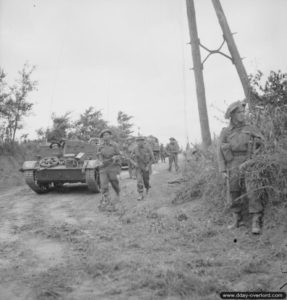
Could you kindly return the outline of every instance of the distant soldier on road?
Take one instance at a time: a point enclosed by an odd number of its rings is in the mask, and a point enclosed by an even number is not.
[[[120,201],[119,200],[120,190],[119,181],[117,176],[119,172],[120,164],[120,151],[117,143],[111,140],[112,134],[111,130],[105,129],[100,134],[100,136],[103,140],[102,144],[99,147],[98,154],[99,158],[102,162],[102,166],[100,168],[100,178],[102,198],[100,204],[99,209],[104,210],[104,209],[112,211],[115,210],[115,201],[112,201],[109,192],[109,184],[110,182],[116,194],[116,202]]]
[[[172,165],[174,162],[175,168],[176,172],[177,171],[179,170],[178,163],[178,154],[180,150],[180,149],[176,140],[174,140],[176,139],[172,137],[168,140],[170,140],[170,144],[169,142],[166,147],[166,152],[169,158],[169,166],[168,171],[171,171],[172,169]]]
[[[244,195],[246,193],[249,203],[249,212],[252,216],[252,234],[260,234],[262,225],[262,220],[264,207],[262,199],[259,193],[246,181],[246,177],[241,167],[243,163],[247,161],[252,156],[253,152],[258,151],[263,143],[263,138],[258,129],[245,123],[245,103],[241,101],[236,101],[229,106],[224,117],[230,120],[230,125],[222,130],[219,140],[218,147],[219,169],[220,171],[226,179],[229,187],[230,201],[230,208],[233,213],[233,223],[228,227],[231,229],[236,228],[243,224],[242,221],[243,217],[242,215]]]
[[[132,137],[128,139],[128,143],[127,154],[128,157],[131,157],[131,154],[135,148],[137,144],[136,145],[135,139],[136,138]],[[135,166],[131,163],[130,159],[128,162],[128,166],[129,176],[131,179],[136,179],[136,175]]]
[[[146,193],[147,195],[150,188],[150,169],[151,165],[155,162],[155,159],[152,151],[149,146],[146,145],[144,137],[137,137],[136,139],[137,145],[133,151],[132,150],[131,158],[133,161],[136,168],[137,188],[137,190],[139,194],[138,199],[139,201],[144,199],[144,188],[146,189]]]
[[[161,144],[160,147],[160,156],[161,162],[165,162],[166,152],[165,148],[163,144]]]

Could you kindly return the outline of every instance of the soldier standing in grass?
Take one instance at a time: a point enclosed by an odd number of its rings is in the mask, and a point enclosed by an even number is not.
[[[175,168],[176,172],[177,171],[179,170],[178,163],[178,154],[180,150],[178,144],[175,139],[175,138],[172,137],[169,139],[170,141],[166,147],[166,152],[169,158],[169,166],[168,171],[171,171],[172,169],[172,165],[174,162]]]
[[[120,151],[117,143],[111,140],[112,136],[112,132],[107,128],[100,133],[100,137],[103,141],[99,147],[98,154],[99,159],[102,161],[102,165],[100,168],[100,178],[102,198],[99,208],[101,210],[105,209],[111,211],[115,211],[115,201],[112,201],[109,192],[109,183],[111,184],[116,194],[116,202],[120,201],[119,200],[120,190],[118,176],[120,164]]]
[[[252,234],[261,234],[263,213],[264,209],[263,200],[259,193],[246,181],[246,177],[241,168],[244,162],[251,158],[252,154],[262,146],[263,142],[263,138],[258,129],[245,123],[245,103],[241,101],[236,101],[229,106],[224,117],[231,120],[229,126],[223,129],[220,136],[218,146],[219,169],[228,182],[230,198],[230,208],[233,213],[233,223],[228,227],[231,229],[244,225],[242,213],[243,207],[244,194],[246,194],[249,201],[249,212],[252,216]]]
[[[137,137],[136,139],[137,145],[134,149],[131,154],[131,158],[136,168],[137,190],[139,194],[138,199],[139,201],[144,199],[144,188],[146,189],[146,193],[147,195],[150,188],[150,182],[149,184],[150,176],[150,168],[151,166],[155,161],[153,153],[149,146],[146,145],[144,137]]]

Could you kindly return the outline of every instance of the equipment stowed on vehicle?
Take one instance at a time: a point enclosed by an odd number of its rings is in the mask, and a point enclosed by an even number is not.
[[[156,163],[160,162],[159,161],[160,155],[160,147],[158,138],[155,137],[151,135],[149,136],[148,136],[146,140],[147,140],[147,144],[151,147],[151,149],[153,152]]]
[[[78,140],[68,140],[63,143],[52,143],[40,146],[39,153],[37,160],[25,161],[20,171],[24,173],[26,184],[34,191],[39,194],[46,193],[53,187],[58,188],[62,187],[65,183],[86,183],[90,191],[97,194],[100,190],[99,168],[102,164],[100,160],[97,159],[97,145]]]

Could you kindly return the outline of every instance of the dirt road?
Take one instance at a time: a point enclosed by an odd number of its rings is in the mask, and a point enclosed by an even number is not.
[[[228,232],[222,219],[213,218],[212,212],[206,210],[201,199],[179,205],[171,204],[174,194],[174,187],[166,183],[179,175],[167,172],[165,163],[155,166],[151,182],[151,193],[145,201],[140,202],[136,200],[136,181],[127,178],[126,172],[122,174],[121,186],[122,190],[121,202],[116,213],[98,212],[100,195],[89,194],[84,187],[70,187],[60,193],[54,192],[43,195],[37,195],[25,186],[1,192],[0,201],[0,300],[33,299],[67,299],[71,300],[108,299],[219,299],[218,292],[230,289],[244,290],[256,287],[267,290],[278,290],[287,279],[281,271],[286,257],[286,243],[271,232],[255,239],[244,231],[233,233]]]

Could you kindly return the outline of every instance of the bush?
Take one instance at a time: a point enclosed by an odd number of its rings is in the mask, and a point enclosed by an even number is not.
[[[221,209],[226,205],[225,198],[226,192],[226,188],[224,182],[220,173],[218,169],[217,158],[216,142],[215,140],[209,150],[204,152],[198,149],[197,155],[195,156],[187,154],[187,158],[185,161],[183,171],[184,182],[178,191],[174,200],[173,199],[173,203],[181,203],[190,201],[196,198],[202,197],[203,198],[217,207]]]
[[[287,123],[287,74],[280,72],[271,71],[265,82],[262,82],[262,72],[258,71],[257,74],[250,76],[250,82],[252,89],[252,96],[250,100],[248,122],[260,129],[264,139],[264,147],[248,161],[244,168],[247,184],[251,186],[253,191],[258,192],[258,197],[273,199],[273,201],[284,201],[286,197],[287,185]],[[199,156],[186,160],[183,174],[185,181],[184,185],[175,198],[174,203],[189,201],[197,197],[201,197],[221,208],[225,206],[226,190],[225,185],[218,171],[216,148],[216,142],[215,140],[210,148],[207,152],[201,151]]]

